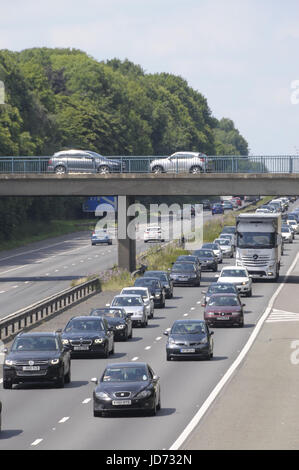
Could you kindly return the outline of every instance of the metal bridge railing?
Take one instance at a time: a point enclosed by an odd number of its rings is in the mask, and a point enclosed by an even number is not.
[[[198,173],[202,172],[219,173],[299,173],[299,156],[287,155],[283,156],[217,156],[201,157],[200,163],[197,159],[179,158],[172,158],[164,156],[109,156],[105,158],[118,160],[125,164],[125,171],[122,164],[120,172],[131,173],[150,173],[154,172],[179,173]],[[35,174],[48,173],[48,161],[52,158],[47,156],[0,156],[0,173],[28,174],[37,173]],[[96,172],[95,168],[84,169],[82,164],[80,168],[67,168],[67,172]]]

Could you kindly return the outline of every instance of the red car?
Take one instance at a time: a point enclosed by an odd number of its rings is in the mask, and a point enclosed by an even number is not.
[[[244,313],[243,308],[246,304],[242,304],[238,295],[234,294],[213,294],[209,299],[205,307],[204,314],[204,319],[209,326],[223,324],[235,324],[239,326],[239,327],[243,327],[244,323]]]
[[[231,199],[235,201],[237,201],[235,202],[239,205],[237,206],[242,206],[242,201],[239,197],[235,197]]]

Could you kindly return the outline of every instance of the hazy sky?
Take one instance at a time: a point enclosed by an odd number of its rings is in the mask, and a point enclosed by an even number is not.
[[[26,48],[46,46],[51,47],[72,47],[81,49],[99,61],[113,58],[128,59],[141,66],[148,73],[167,72],[182,76],[195,89],[205,95],[214,116],[231,118],[249,143],[251,154],[299,154],[299,105],[291,102],[292,82],[299,79],[299,0],[192,0],[54,0],[50,2],[34,0],[0,0],[0,48],[19,51]]]

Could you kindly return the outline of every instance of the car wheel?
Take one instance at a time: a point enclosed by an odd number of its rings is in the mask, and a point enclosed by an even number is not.
[[[114,343],[113,341],[113,346],[111,351],[110,352],[111,355],[115,353],[114,347]]]
[[[105,357],[103,358],[108,358],[109,356],[109,347],[108,343],[106,343],[103,356]]]
[[[241,328],[244,327],[244,319],[242,319],[242,320],[239,324],[238,326]]]
[[[60,165],[55,168],[55,173],[58,174],[66,174],[66,168],[62,165]]]
[[[106,165],[102,165],[104,166],[100,166],[97,170],[98,173],[101,174],[106,174],[110,173],[110,170],[108,166]]]
[[[98,411],[94,410],[93,412],[93,416],[96,417],[101,417],[102,416],[102,412],[100,411]]]
[[[252,297],[252,289],[249,289],[251,290],[247,293],[247,297]]]
[[[69,364],[69,370],[65,377],[65,379],[64,379],[66,384],[69,384],[71,381],[71,364]]]
[[[130,340],[133,336],[133,328],[131,328],[131,332],[129,336]]]
[[[169,353],[166,353],[166,359],[167,361],[171,361],[171,357]]]
[[[153,407],[150,411],[150,415],[152,416],[155,416],[157,412],[157,409],[156,400]]]
[[[62,371],[61,377],[58,378],[56,382],[56,387],[59,388],[64,388],[65,384],[65,380],[64,369]]]
[[[159,401],[157,406],[157,410],[160,410],[161,408],[161,394],[159,394]]]
[[[213,270],[213,272],[217,272],[217,267],[214,267]]]
[[[190,169],[190,173],[193,174],[198,174],[203,173],[203,169],[199,166],[194,166]]]
[[[3,382],[3,388],[6,389],[12,389],[13,383],[9,381],[5,380]]]
[[[152,172],[155,174],[159,174],[163,173],[164,170],[162,166],[155,166],[154,168],[153,166]]]

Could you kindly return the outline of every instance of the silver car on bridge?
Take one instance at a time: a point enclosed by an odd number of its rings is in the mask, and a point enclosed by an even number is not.
[[[197,174],[206,172],[211,171],[211,162],[208,157],[204,154],[199,152],[176,152],[168,157],[154,160],[150,163],[150,168],[152,173],[158,174],[167,172],[174,173],[189,172],[187,173]]]

